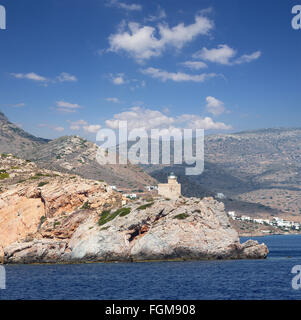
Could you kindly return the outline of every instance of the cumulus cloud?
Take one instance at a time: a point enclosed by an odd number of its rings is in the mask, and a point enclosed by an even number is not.
[[[208,67],[207,64],[201,61],[185,61],[187,62],[183,62],[182,65],[193,70],[197,70],[206,68]]]
[[[161,81],[166,82],[167,80],[171,80],[177,82],[203,82],[209,78],[210,78],[218,76],[214,73],[206,73],[195,75],[179,72],[173,73],[175,72],[167,72],[167,71],[155,68],[150,67],[142,70],[140,71],[144,74],[149,75],[154,78],[160,79]]]
[[[62,101],[56,101],[57,110],[63,112],[75,112],[75,110],[81,108],[81,106],[77,104],[72,103],[64,101],[60,100]]]
[[[174,123],[174,119],[165,115],[159,111],[141,108],[142,107],[133,107],[127,111],[114,115],[114,119],[108,120],[106,121],[106,125],[111,128],[114,129],[118,128],[119,124],[119,121],[128,121],[128,128],[132,129],[138,127],[143,127],[147,130],[154,128],[159,128],[163,126],[169,126]]]
[[[106,98],[105,100],[109,102],[118,103],[120,103],[119,99],[114,97],[110,97],[112,98]]]
[[[77,77],[68,73],[64,72],[62,72],[57,78],[59,82],[75,82],[77,81]]]
[[[222,122],[215,122],[212,118],[208,117],[204,118],[198,115],[189,114],[185,114],[180,116],[180,122],[184,122],[186,123],[188,128],[193,129],[215,130],[228,130],[232,129],[232,127]]]
[[[261,56],[261,51],[257,51],[253,53],[248,55],[249,54],[246,54],[242,56],[235,61],[235,64],[249,63],[250,62],[257,59]]]
[[[208,49],[205,47],[201,50],[197,52],[193,55],[193,58],[197,59],[201,59],[207,61],[224,65],[232,65],[246,63],[250,62],[257,59],[261,56],[261,52],[257,51],[251,54],[246,54],[236,59],[233,58],[237,55],[237,51],[234,49],[225,44],[221,45],[218,45],[218,48]]]
[[[75,131],[80,130],[81,126],[85,126],[89,124],[84,120],[77,120],[79,121],[74,121],[70,123],[70,129]]]
[[[47,128],[53,130],[57,132],[63,132],[65,130],[64,127],[59,126],[55,126],[48,124],[43,123],[41,124],[40,124],[37,126]]]
[[[33,81],[42,83],[47,86],[48,83],[65,82],[76,82],[77,80],[76,76],[70,74],[65,72],[63,72],[58,76],[52,79],[50,78],[45,77],[33,72],[29,72],[31,73],[11,73],[10,75],[15,78],[18,79],[25,79]]]
[[[106,3],[107,6],[114,7],[121,9],[123,9],[129,11],[140,11],[142,10],[142,6],[139,4],[128,4],[121,1],[115,0],[108,0]]]
[[[118,32],[109,36],[109,42],[110,46],[109,51],[116,52],[120,52],[124,51],[134,58],[139,62],[155,57],[160,56],[167,47],[173,47],[180,50],[185,44],[190,42],[198,36],[201,35],[207,35],[214,25],[213,22],[206,17],[198,14],[195,18],[195,22],[189,25],[185,25],[181,23],[171,28],[166,24],[159,24],[157,28],[149,26],[143,26],[134,22],[130,22],[125,26],[119,28]]]
[[[74,131],[82,130],[88,133],[94,133],[98,132],[101,128],[101,126],[97,124],[88,124],[88,122],[84,120],[78,120],[76,121],[69,121],[70,123],[70,129]]]
[[[152,22],[164,19],[167,17],[165,10],[159,6],[158,7],[158,11],[156,15],[150,15],[143,20],[146,22]]]
[[[126,82],[124,76],[124,74],[122,73],[120,73],[116,75],[111,74],[110,77],[111,77],[111,81],[116,85],[121,85],[125,83]]]
[[[84,131],[86,131],[88,133],[97,133],[101,128],[101,126],[99,125],[85,125],[87,126],[83,126]]]
[[[127,121],[128,129],[145,128],[145,130],[158,129],[164,129],[171,130],[174,128],[180,128],[202,129],[209,130],[213,129],[218,130],[228,130],[232,128],[232,127],[221,122],[216,122],[208,116],[204,118],[198,115],[190,114],[184,114],[177,117],[172,117],[165,114],[157,110],[153,110],[139,107],[133,107],[127,111],[114,115],[113,119],[107,120],[106,124],[109,128],[116,129],[119,127],[119,121]]]
[[[208,112],[216,116],[221,114],[225,112],[226,110],[223,102],[211,96],[206,97],[206,99],[207,104],[206,107],[206,108]]]
[[[50,80],[45,77],[41,76],[33,72],[29,72],[31,73],[25,73],[27,74],[21,73],[11,73],[11,77],[12,76],[17,79],[26,79],[39,82],[46,82]]]

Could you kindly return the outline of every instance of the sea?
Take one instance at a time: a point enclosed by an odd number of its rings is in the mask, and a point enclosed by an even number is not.
[[[251,238],[267,245],[270,251],[267,259],[263,260],[198,261],[176,262],[111,263],[100,263],[61,265],[5,265],[6,279],[6,289],[0,291],[0,300],[72,300],[76,299],[87,300],[138,300],[143,299],[184,300],[301,300],[301,290],[293,289],[292,282],[296,274],[292,273],[293,266],[301,265],[301,235],[274,235],[270,236]],[[245,242],[247,238],[241,238],[241,242]]]

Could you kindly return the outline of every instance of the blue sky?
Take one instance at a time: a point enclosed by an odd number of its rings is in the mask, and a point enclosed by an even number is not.
[[[251,1],[231,0],[193,0],[181,1],[175,0],[153,1],[131,0],[51,0],[35,1],[0,0],[0,4],[5,6],[7,14],[7,30],[0,30],[0,109],[13,121],[29,132],[42,137],[53,138],[63,135],[78,134],[94,139],[97,129],[108,126],[114,128],[118,120],[128,120],[133,127],[139,125],[149,128],[189,127],[206,129],[206,133],[229,132],[270,127],[300,127],[301,82],[300,75],[301,30],[291,28],[292,8],[299,1],[281,0],[255,0]]]

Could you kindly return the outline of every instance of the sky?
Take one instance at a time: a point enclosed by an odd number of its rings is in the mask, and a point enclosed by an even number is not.
[[[207,133],[226,133],[273,127],[300,127],[301,111],[301,30],[292,29],[292,8],[299,1],[281,0],[185,0],[148,1],[144,0],[28,0],[0,0],[6,11],[6,30],[0,30],[0,108],[10,120],[32,134],[47,138],[54,138],[64,135],[81,135],[93,140],[100,128],[116,128],[119,120],[127,120],[130,128],[143,127],[147,129],[164,128],[202,128]]]

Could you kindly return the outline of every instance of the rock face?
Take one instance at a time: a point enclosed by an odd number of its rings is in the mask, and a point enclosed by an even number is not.
[[[34,163],[18,159],[10,155],[2,156],[0,166],[0,262],[3,255],[3,249],[13,243],[27,243],[30,239],[57,238],[69,237],[72,233],[84,219],[83,215],[87,212],[87,208],[91,209],[97,214],[107,207],[119,206],[121,202],[121,195],[111,191],[105,183],[97,181],[89,180],[67,174],[63,174],[47,170],[41,170]],[[57,232],[62,221],[67,224],[66,228],[59,234]],[[72,219],[69,217],[72,212]]]
[[[212,198],[180,198],[176,200],[169,200],[161,198],[133,201],[122,207],[121,194],[111,190],[106,183],[55,172],[39,168],[33,163],[7,155],[1,157],[0,178],[0,262],[9,263],[45,263],[101,261],[125,261],[211,259],[254,259],[265,258],[268,253],[267,247],[254,241],[249,241],[244,244],[240,244],[237,232],[231,227],[223,205]]]
[[[205,259],[259,259],[267,257],[268,249],[264,244],[259,245],[256,241],[250,241],[240,245],[237,233],[230,227],[228,219],[223,210],[223,205],[210,198],[200,200],[192,198],[188,199],[184,198],[176,201],[162,199],[145,205],[132,204],[130,213],[124,216],[122,212],[110,221],[99,226],[97,222],[99,216],[92,210],[73,212],[68,218],[64,219],[59,227],[53,230],[47,223],[34,238],[26,242],[15,243],[4,248],[4,257],[5,263],[60,262],[117,261],[174,260]],[[108,217],[115,215],[116,211],[109,214]],[[101,224],[106,220],[100,218]]]

